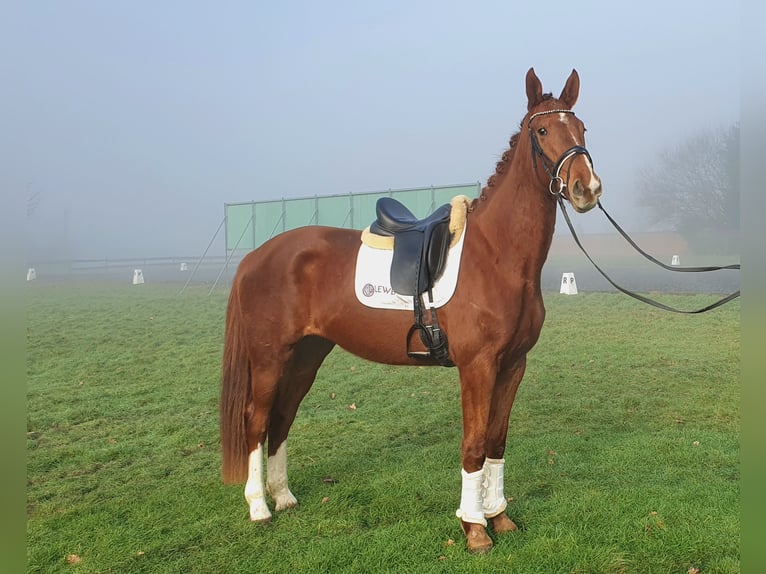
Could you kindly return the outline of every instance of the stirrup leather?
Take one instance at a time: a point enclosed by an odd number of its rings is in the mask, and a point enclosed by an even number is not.
[[[450,367],[456,366],[449,356],[448,342],[446,333],[440,329],[436,309],[432,303],[432,291],[428,290],[428,299],[431,304],[427,307],[430,323],[424,323],[423,300],[421,294],[413,297],[415,321],[408,331],[406,343],[407,356],[415,359],[435,359],[441,366]],[[428,351],[412,351],[412,337],[418,331],[421,341]]]

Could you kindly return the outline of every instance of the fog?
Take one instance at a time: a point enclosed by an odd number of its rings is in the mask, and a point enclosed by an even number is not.
[[[4,159],[0,185],[27,199],[26,246],[30,260],[51,260],[202,255],[223,217],[225,203],[476,182],[485,183],[527,108],[523,75],[533,65],[546,90],[558,94],[573,67],[581,74],[581,92],[576,111],[588,127],[587,144],[604,185],[603,204],[626,229],[637,233],[651,228],[640,200],[640,176],[666,149],[673,149],[702,130],[726,129],[740,120],[739,6],[720,2],[703,8],[696,2],[518,4],[499,0],[476,3],[440,2],[238,2],[222,4],[50,2],[20,3],[8,9],[7,67],[0,101],[7,114],[0,151]],[[604,233],[609,227],[600,211],[574,217],[579,234]],[[217,256],[226,254],[221,236],[210,249]],[[559,220],[556,233],[566,234],[564,222]]]

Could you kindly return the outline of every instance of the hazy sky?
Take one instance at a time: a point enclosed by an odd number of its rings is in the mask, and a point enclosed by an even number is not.
[[[638,173],[661,151],[704,129],[726,127],[740,119],[740,10],[737,2],[664,1],[620,2],[405,1],[163,2],[66,1],[20,2],[4,11],[3,87],[0,98],[3,114],[0,186],[38,199],[37,209],[27,221],[36,245],[48,245],[52,253],[80,257],[110,257],[201,254],[221,221],[224,203],[481,181],[484,185],[526,110],[524,74],[533,65],[546,90],[558,95],[572,67],[579,71],[582,89],[576,110],[588,127],[588,146],[604,185],[603,203],[621,222],[638,226],[636,194]],[[604,230],[600,212],[576,217],[583,230]]]

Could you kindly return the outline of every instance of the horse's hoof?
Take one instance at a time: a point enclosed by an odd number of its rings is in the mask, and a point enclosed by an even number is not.
[[[292,501],[282,502],[275,503],[275,511],[281,511],[293,508],[298,508],[298,503],[296,499]]]
[[[503,533],[510,532],[518,530],[518,526],[504,513],[506,512],[502,512],[496,516],[489,519],[489,523],[491,524],[493,529],[495,533]]]
[[[281,511],[286,509],[293,508],[298,506],[298,502],[296,498],[288,490],[287,492],[275,497],[274,496],[275,506],[275,511]]]
[[[485,528],[481,524],[467,523],[461,520],[461,526],[466,536],[468,549],[471,553],[486,553],[490,551],[493,545],[491,538],[487,534]]]
[[[249,511],[250,517],[251,522],[258,523],[266,523],[271,522],[272,515],[265,503],[261,501],[256,501],[251,504]]]
[[[269,524],[272,522],[272,518],[273,517],[270,516],[263,518],[252,518],[250,519],[252,523],[257,524]]]

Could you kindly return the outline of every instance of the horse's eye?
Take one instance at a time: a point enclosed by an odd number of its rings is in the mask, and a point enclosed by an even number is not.
[[[547,130],[543,127],[542,127],[537,130],[539,135],[543,136],[547,135]]]

